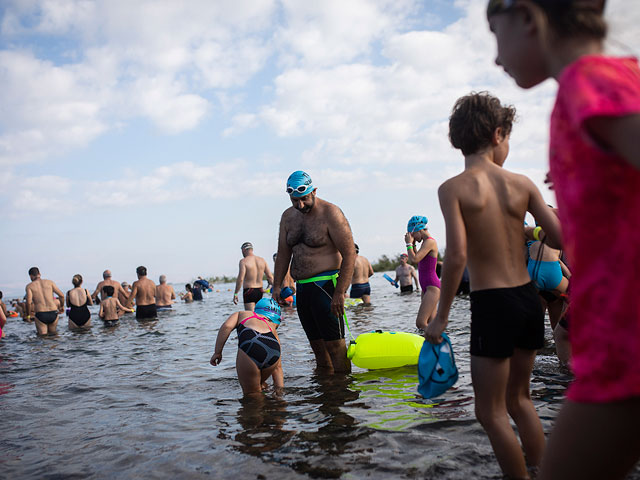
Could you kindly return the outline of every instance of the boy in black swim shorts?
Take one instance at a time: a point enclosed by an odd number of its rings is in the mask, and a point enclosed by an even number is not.
[[[499,100],[486,93],[467,95],[456,102],[450,120],[450,141],[465,155],[465,170],[459,175],[445,182],[438,191],[447,231],[447,252],[442,271],[441,295],[436,318],[428,324],[425,335],[429,342],[438,343],[447,324],[450,309],[467,264],[471,283],[471,372],[474,391],[476,416],[488,435],[503,473],[510,478],[528,478],[525,457],[508,417],[516,422],[528,463],[534,467],[540,464],[545,442],[542,426],[530,396],[530,377],[537,349],[543,345],[544,319],[541,305],[524,263],[524,235],[522,226],[528,209],[556,245],[560,240],[559,220],[544,201],[536,186],[526,177],[506,171],[502,167],[509,150],[509,140],[515,109],[501,105]]]

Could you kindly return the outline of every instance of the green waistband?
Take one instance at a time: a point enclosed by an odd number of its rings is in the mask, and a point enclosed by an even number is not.
[[[308,283],[310,283],[318,281],[333,280],[338,278],[339,274],[339,272],[336,273],[332,275],[317,276],[306,279],[297,280],[297,283],[303,284]]]

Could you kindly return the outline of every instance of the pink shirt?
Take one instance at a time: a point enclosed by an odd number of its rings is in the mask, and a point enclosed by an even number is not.
[[[585,56],[565,68],[559,79],[559,89],[551,120],[550,169],[558,204],[565,242],[565,248],[572,271],[570,294],[570,337],[572,348],[572,369],[576,377],[568,392],[570,400],[582,402],[608,402],[640,395],[640,171],[618,156],[597,145],[585,127],[585,121],[594,117],[616,117],[640,114],[640,70],[636,59],[598,56]]]

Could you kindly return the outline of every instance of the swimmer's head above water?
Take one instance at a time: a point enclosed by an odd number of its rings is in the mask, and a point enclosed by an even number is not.
[[[256,304],[254,310],[256,314],[263,316],[270,320],[273,323],[278,326],[281,322],[281,309],[278,303],[272,298],[261,298]]]
[[[408,233],[414,233],[426,229],[428,221],[427,217],[423,216],[416,215],[411,218],[408,223],[407,230]]]
[[[286,191],[289,194],[293,207],[304,214],[309,213],[315,204],[316,189],[309,174],[303,171],[295,171],[288,177]]]

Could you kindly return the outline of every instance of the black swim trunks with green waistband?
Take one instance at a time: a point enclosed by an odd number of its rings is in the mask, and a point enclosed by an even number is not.
[[[331,305],[339,270],[331,270],[317,275],[308,279],[298,280],[296,290],[296,305],[299,318],[309,341],[318,340],[332,341],[344,338],[345,334],[344,320],[333,315],[331,311]]]

